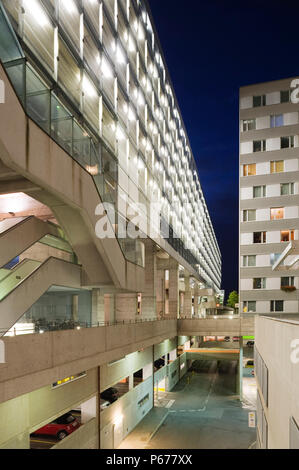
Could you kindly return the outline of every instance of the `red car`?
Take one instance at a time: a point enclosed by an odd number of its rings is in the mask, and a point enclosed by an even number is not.
[[[32,435],[45,435],[54,436],[61,440],[63,439],[76,430],[80,427],[79,421],[70,413],[66,413],[66,414],[58,418],[54,421],[35,431]]]

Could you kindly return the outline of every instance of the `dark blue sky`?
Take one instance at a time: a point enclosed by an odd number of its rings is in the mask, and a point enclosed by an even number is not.
[[[239,128],[238,121],[238,105],[239,88],[244,85],[290,77],[299,76],[299,2],[285,0],[234,2],[219,0],[148,0],[150,5],[160,40],[199,171],[200,179],[223,258],[223,287],[227,294],[232,290],[238,288],[238,151]]]

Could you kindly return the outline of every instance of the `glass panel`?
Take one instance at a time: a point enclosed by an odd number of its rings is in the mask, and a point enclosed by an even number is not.
[[[102,127],[103,137],[111,147],[114,151],[115,149],[115,143],[116,125],[112,115],[108,110],[104,104],[103,105]]]
[[[80,70],[77,64],[72,56],[64,44],[64,43],[60,37],[59,42],[59,53],[58,76],[58,82],[66,92],[68,95],[70,94],[79,108],[80,102]]]
[[[96,33],[97,33],[97,37],[99,37],[99,3],[98,1],[90,0],[84,0],[83,3],[84,10],[87,14],[94,28]]]
[[[37,76],[28,65],[26,68],[26,110],[29,116],[43,129],[49,134],[50,128],[50,91]]]
[[[69,0],[67,1],[63,0],[59,0],[59,21],[66,31],[68,36],[77,50],[78,53],[80,53],[80,14],[77,6],[75,0]]]
[[[22,50],[13,31],[8,22],[5,13],[0,3],[0,58],[3,63],[22,58],[23,56]],[[11,0],[9,0],[8,4],[12,6]]]
[[[108,21],[108,20],[104,14],[103,21],[103,36],[102,34],[103,41],[103,45],[108,54],[114,62],[116,44],[115,39],[112,30]]]
[[[114,71],[111,64],[110,63],[104,55],[102,55],[101,71],[102,83],[103,90],[105,95],[108,99],[114,108],[115,79],[114,72]]]
[[[23,15],[24,21],[24,38],[30,45],[30,46],[52,74],[54,73],[54,28],[46,12],[42,7],[40,2],[34,2],[30,8],[27,8],[27,4],[32,3],[27,0],[25,4],[25,14]]]
[[[51,137],[66,151],[70,154],[72,154],[72,144],[73,120],[72,116],[64,107],[56,97],[52,93],[51,100]]]
[[[25,104],[25,89],[26,71],[25,58],[24,61],[21,63],[17,65],[7,65],[6,68],[7,73],[11,81],[15,91],[22,103]],[[0,45],[1,43],[1,38],[0,40]]]
[[[98,49],[97,45],[94,41],[91,34],[90,34],[88,29],[85,26],[84,45],[84,60],[87,65],[87,66],[92,72],[98,80],[100,77],[100,61],[101,63],[100,53]]]
[[[99,112],[99,97],[98,92],[96,88],[89,77],[84,73],[83,82],[84,103],[83,108],[83,113],[86,117],[88,121],[92,124],[97,133],[99,132],[100,119]]]
[[[81,127],[73,120],[73,156],[78,162],[81,165],[85,168],[86,166],[90,164],[90,153],[91,139],[85,130]]]
[[[248,267],[252,267],[256,266],[256,255],[249,255],[248,258]]]

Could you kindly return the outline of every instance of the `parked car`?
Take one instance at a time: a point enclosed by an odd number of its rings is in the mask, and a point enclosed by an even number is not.
[[[223,339],[227,342],[230,342],[230,337],[229,336],[225,336],[225,339]]]
[[[100,394],[100,398],[106,400],[110,403],[112,403],[116,401],[119,397],[119,393],[117,389],[113,387],[111,387],[104,391]]]
[[[246,345],[249,347],[254,347],[254,341],[250,340],[251,341],[247,341]]]
[[[232,341],[235,342],[239,341],[239,336],[233,336],[233,337]]]
[[[254,360],[247,360],[246,365],[245,363],[245,368],[253,368],[254,366]]]
[[[54,421],[50,423],[35,431],[32,435],[43,435],[54,436],[61,440],[63,439],[76,430],[80,427],[79,421],[71,413],[67,413],[62,416],[58,418]]]
[[[110,402],[101,398],[100,401],[100,410],[103,410],[110,406],[111,404]]]

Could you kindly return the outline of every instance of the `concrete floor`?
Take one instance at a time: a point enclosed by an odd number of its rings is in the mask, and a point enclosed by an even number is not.
[[[217,370],[217,362],[205,361],[194,361],[193,366],[193,372],[189,372],[164,399],[175,400],[171,407],[167,416],[162,425],[144,448],[149,449],[248,449],[255,441],[256,429],[248,427],[248,413],[251,407],[243,407],[235,395],[235,381],[236,363],[222,362]]]

